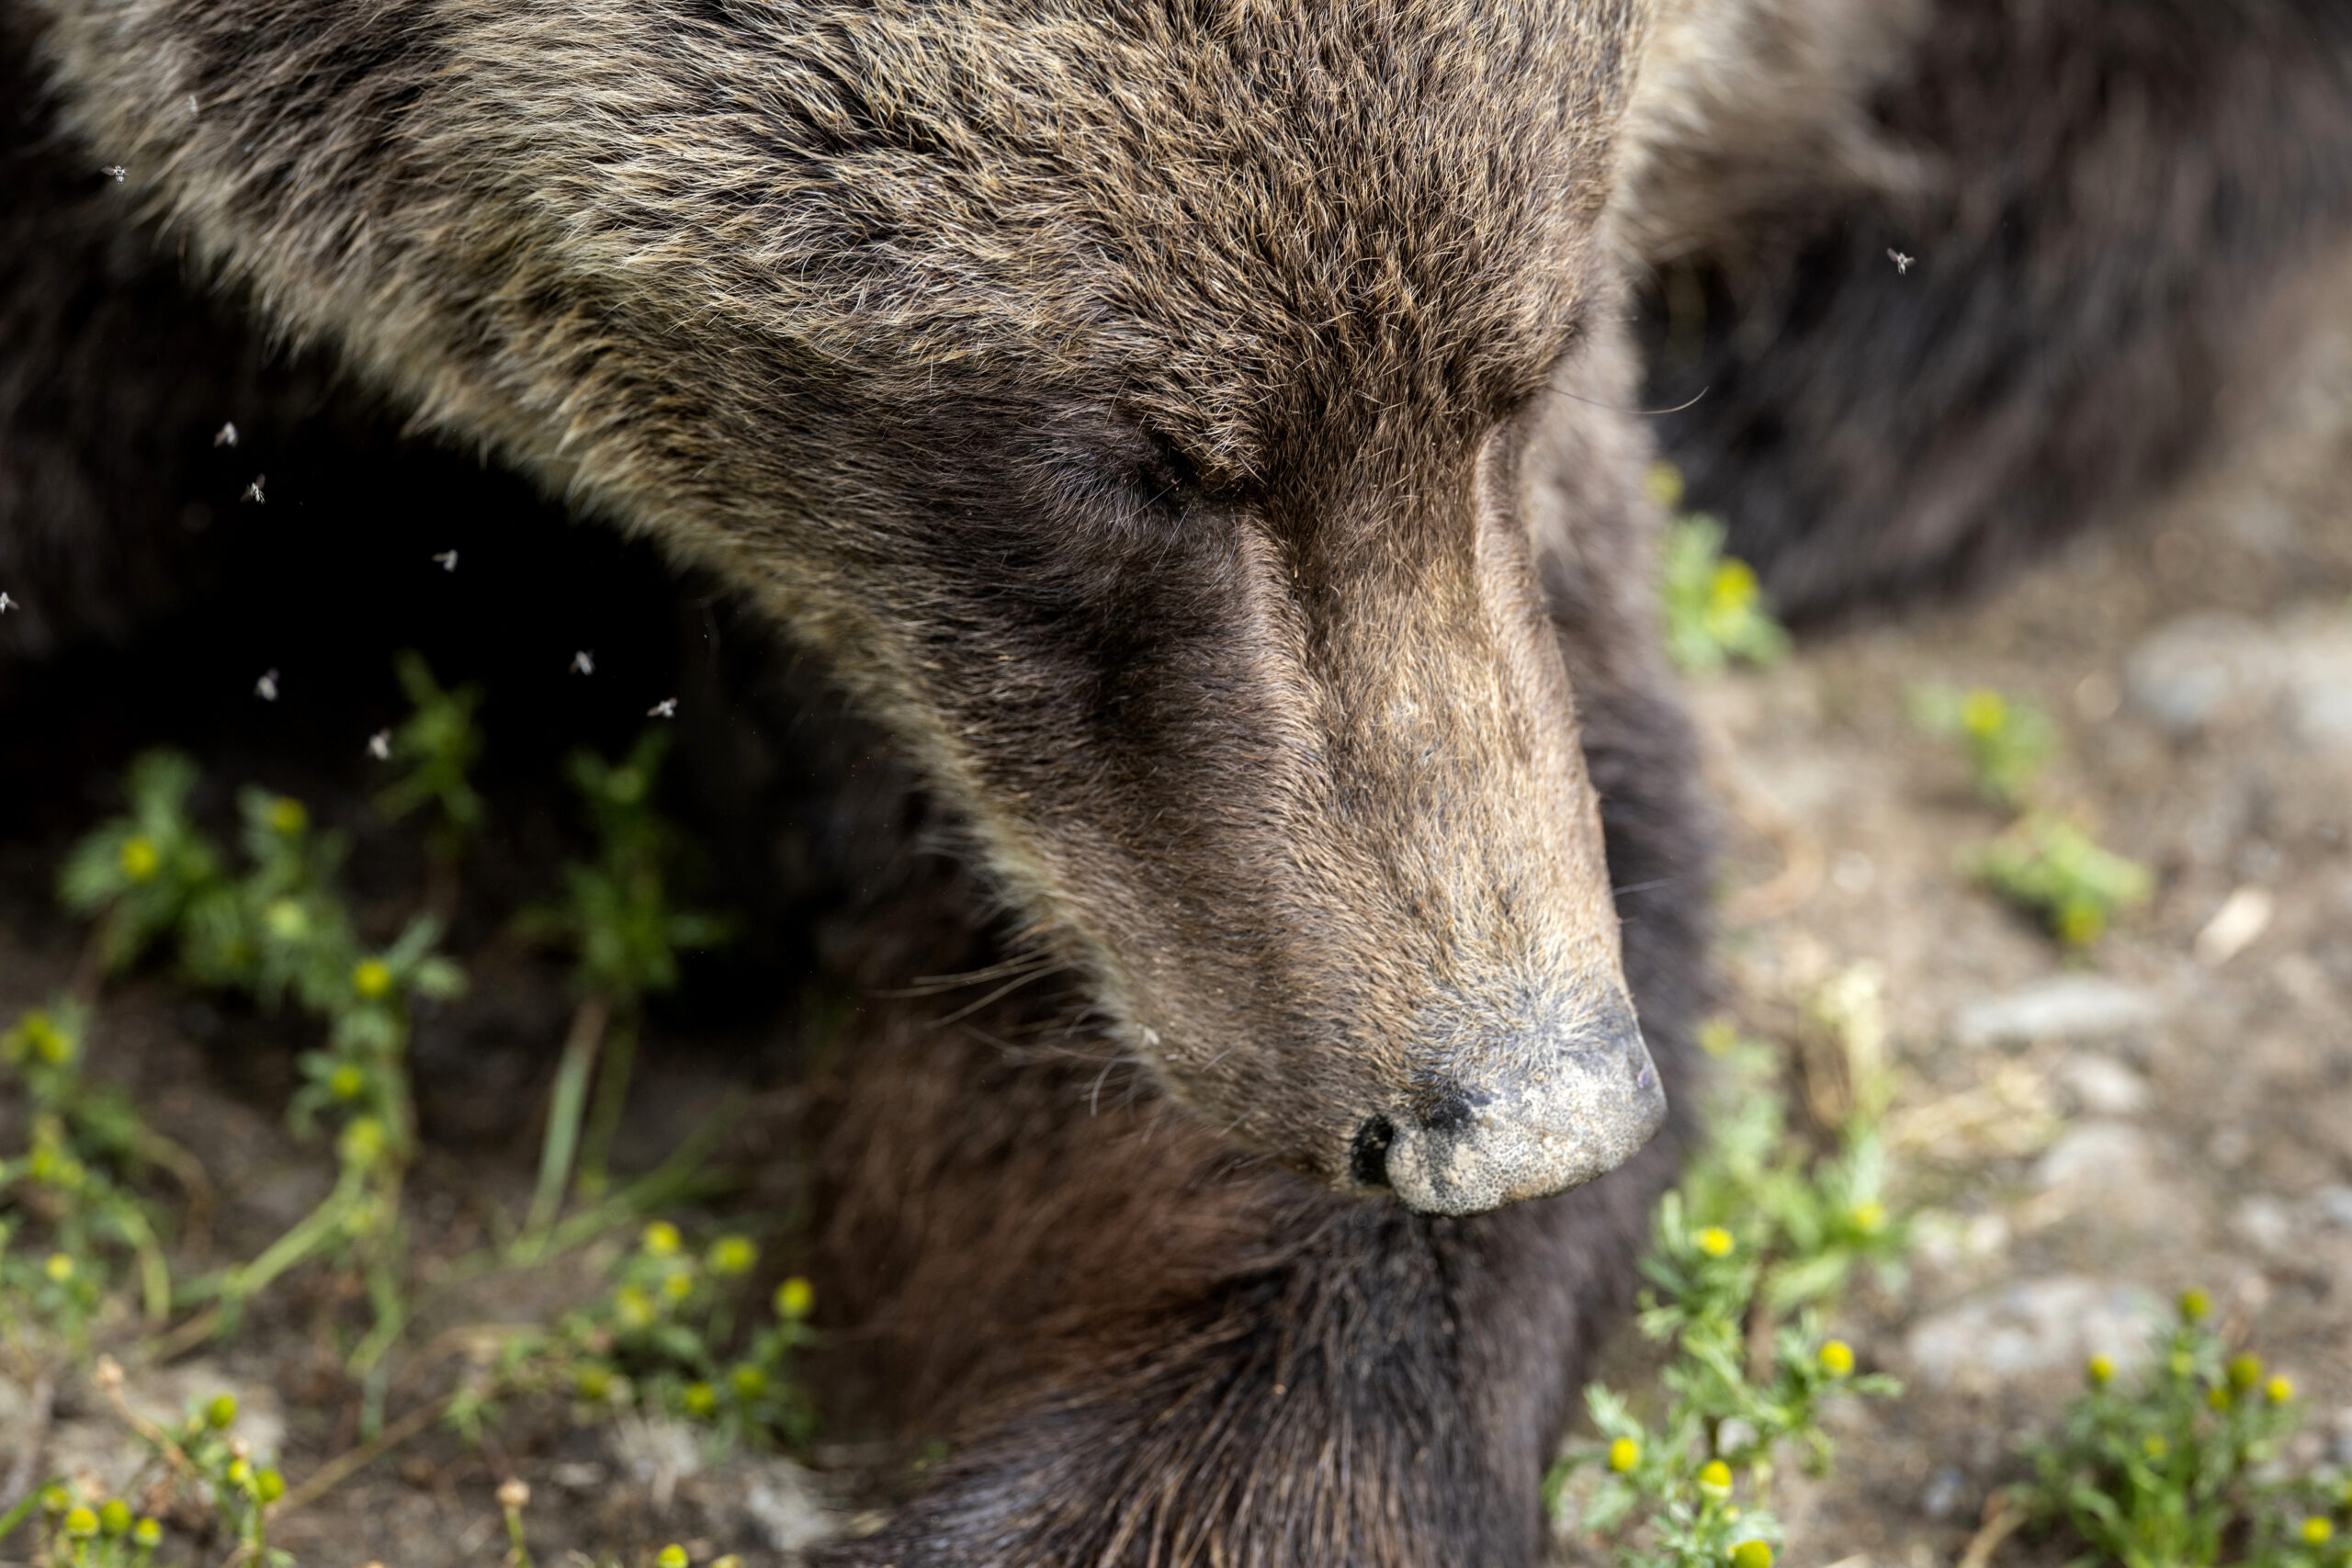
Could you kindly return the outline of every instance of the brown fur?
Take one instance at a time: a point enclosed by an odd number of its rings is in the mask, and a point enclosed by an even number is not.
[[[1510,494],[1521,406],[1561,358],[1607,333],[1610,251],[1597,229],[1635,19],[1624,7],[1367,6],[1329,16],[1240,4],[1200,11],[1062,6],[441,8],[131,5],[58,6],[46,42],[77,131],[132,171],[129,196],[304,337],[323,337],[435,424],[466,433],[750,590],[813,647],[954,799],[1040,940],[1088,972],[1119,1037],[1189,1104],[1238,1139],[1330,1181],[1349,1180],[1359,1128],[1495,1086],[1626,1012],[1593,807]],[[1366,141],[1380,122],[1415,124],[1412,138]]]
[[[1912,35],[1907,49],[1871,61],[1866,152],[1834,163],[1811,151],[1819,136],[1754,136],[1759,155],[1706,167],[1699,186],[1718,195],[1708,227],[1656,228],[1653,407],[1700,400],[1663,423],[1696,502],[1724,516],[1732,541],[1789,613],[1806,620],[1988,583],[2017,561],[2182,475],[2291,362],[2279,326],[2306,273],[2339,265],[2352,248],[2352,10],[2333,0],[1863,0]],[[1679,150],[1658,166],[1704,165]]]
[[[2316,0],[1382,0],[1306,6],[1252,0],[592,0],[577,6],[238,0],[6,0],[0,80],[46,84],[10,142],[0,322],[29,322],[0,374],[0,427],[44,435],[0,459],[0,564],[46,589],[28,651],[136,608],[175,569],[151,545],[71,592],[69,552],[222,481],[207,441],[221,403],[289,442],[332,356],[416,424],[481,449],[737,586],[854,692],[862,715],[799,741],[829,834],[829,961],[869,998],[956,969],[1021,985],[966,1013],[962,998],[876,999],[820,1080],[823,1300],[860,1410],[957,1438],[954,1460],[846,1563],[1506,1563],[1541,1553],[1536,1487],[1595,1341],[1625,1303],[1644,1223],[1688,1123],[1584,1189],[1458,1219],[1367,1193],[1440,1118],[1519,1103],[1573,1128],[1548,1084],[1634,1005],[1678,1107],[1702,994],[1707,840],[1686,728],[1656,651],[1625,264],[1700,283],[1704,321],[1651,319],[1662,355],[1692,352],[1713,390],[1677,429],[1694,479],[1799,610],[1948,577],[1990,537],[1986,476],[2050,491],[2136,475],[2196,420],[2196,395],[2119,416],[2114,393],[2212,363],[2230,292],[2272,288],[2341,209],[2342,27]],[[1501,1160],[1417,1199],[1481,1209],[1589,1172]],[[287,365],[171,280],[187,265],[308,355]],[[1887,211],[1936,220],[1907,295],[1874,254]],[[123,344],[168,341],[159,397]],[[2231,197],[2167,229],[2182,189]],[[2195,23],[2211,59],[2164,41],[2167,22]],[[78,314],[51,328],[41,301],[73,288]],[[2093,60],[2099,93],[2052,94]]]

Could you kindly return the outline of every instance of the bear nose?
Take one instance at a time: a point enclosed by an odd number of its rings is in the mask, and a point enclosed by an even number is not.
[[[1433,1214],[1465,1215],[1565,1190],[1602,1176],[1632,1156],[1663,1124],[1667,1108],[1662,1083],[1629,1008],[1612,1008],[1556,1039],[1515,1051],[1509,1069],[1429,1087],[1408,1112],[1374,1115],[1359,1127],[1351,1152],[1352,1172],[1360,1185],[1390,1187],[1409,1208]]]

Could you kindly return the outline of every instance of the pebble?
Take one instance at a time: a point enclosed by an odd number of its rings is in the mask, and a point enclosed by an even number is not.
[[[1962,1302],[1917,1323],[1905,1338],[1905,1353],[1919,1377],[1934,1387],[1982,1388],[2030,1379],[2046,1380],[2072,1390],[2087,1358],[2103,1354],[2126,1371],[2145,1359],[2152,1340],[2171,1317],[2157,1297],[2139,1287],[2071,1275],[2060,1275],[2010,1284]]]
[[[2322,1221],[2336,1228],[2352,1230],[2352,1186],[2330,1185],[2318,1189],[2312,1196],[2312,1207]]]
[[[1958,1513],[1966,1498],[1967,1483],[1965,1473],[1956,1466],[1946,1466],[1938,1470],[1924,1491],[1920,1504],[1921,1512],[1930,1519],[1944,1520]]]
[[[2278,710],[2291,733],[2305,745],[2324,749],[2352,747],[2352,617],[2326,612],[2290,617],[2271,626],[2223,613],[2197,614],[2176,620],[2142,640],[2126,659],[2124,686],[2131,702],[2177,736],[2183,737]]]
[[[1954,1011],[1949,1031],[1953,1041],[1963,1048],[2025,1043],[2046,1039],[2084,1040],[2106,1039],[2153,1027],[2162,1018],[2163,1007],[2154,994],[2143,988],[2096,975],[2056,975],[2008,992],[1966,1003]]]
[[[2177,736],[2191,735],[2217,720],[2235,715],[2275,694],[2278,680],[2276,654],[2265,627],[2240,615],[2206,612],[2175,620],[2143,639],[2127,657],[2124,669],[2125,692],[2132,704]]]
[[[2135,1116],[2146,1109],[2152,1095],[2145,1078],[2133,1069],[2109,1056],[2093,1054],[2078,1054],[2066,1057],[2057,1068],[2057,1077],[2086,1112],[2097,1117],[2118,1118]]]
[[[2072,1125],[2036,1164],[2032,1177],[2037,1187],[2062,1199],[2063,1212],[2091,1218],[2107,1226],[2126,1230],[2177,1229],[2193,1206],[2188,1195],[2165,1178],[2163,1162],[2149,1134],[2128,1122],[2093,1120]]]
[[[2287,1251],[2301,1230],[2291,1207],[2284,1201],[2270,1194],[2256,1194],[2244,1199],[2232,1213],[2228,1225],[2233,1235],[2259,1252],[2275,1253]]]

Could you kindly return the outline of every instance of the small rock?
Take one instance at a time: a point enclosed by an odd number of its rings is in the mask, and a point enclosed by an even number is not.
[[[2188,1197],[2165,1178],[2164,1166],[2149,1135],[2137,1126],[2115,1121],[2086,1121],[2069,1128],[2037,1163],[2032,1176],[2037,1186],[2061,1200],[2062,1211],[2081,1214],[2120,1230],[2140,1230],[2176,1227],[2192,1206]]]
[[[2230,1224],[2231,1233],[2257,1251],[2268,1253],[2282,1252],[2291,1245],[2300,1228],[2290,1207],[2283,1200],[2269,1194],[2256,1194],[2242,1201],[2231,1214]]]
[[[1964,1216],[1949,1211],[1929,1210],[1913,1216],[1914,1253],[1920,1262],[1948,1271],[1983,1265],[2001,1258],[2010,1245],[2011,1230],[2007,1219],[1996,1211]]]
[[[2035,1166],[2034,1182],[2044,1190],[2125,1168],[2135,1174],[2150,1171],[2155,1167],[2148,1137],[2141,1129],[2120,1122],[2090,1120],[2070,1128]]]
[[[1918,1323],[1906,1338],[1905,1350],[1917,1373],[1933,1387],[1980,1387],[2028,1379],[2061,1380],[2070,1389],[2083,1364],[2093,1355],[2107,1355],[2120,1369],[2130,1370],[2145,1359],[2152,1339],[2170,1319],[2166,1309],[2152,1293],[2136,1287],[2069,1275],[2018,1282],[1962,1303]]]
[[[2247,885],[2233,891],[2197,934],[2192,947],[2198,960],[2208,967],[2219,968],[2257,940],[2269,925],[2275,911],[2275,899],[2267,889]]]
[[[1944,1520],[1958,1513],[1966,1496],[1966,1478],[1963,1472],[1953,1466],[1946,1466],[1937,1471],[1923,1494],[1920,1504],[1921,1512],[1932,1520]]]
[[[2142,641],[2126,660],[2125,687],[2133,704],[2179,736],[2252,717],[2282,706],[2289,729],[2304,744],[2319,748],[2352,747],[2352,621],[2330,613],[2295,616],[2270,627],[2229,614],[2198,614],[2172,623]]]
[[[568,1461],[553,1466],[548,1476],[557,1486],[568,1492],[582,1493],[594,1492],[605,1484],[609,1472],[606,1466],[591,1461]]]
[[[2323,1222],[2336,1228],[2352,1230],[2352,1186],[2330,1185],[2315,1190],[2311,1200],[2313,1210]]]
[[[2212,613],[2189,615],[2171,623],[2140,641],[2125,662],[2125,691],[2132,703],[2177,735],[2188,735],[2267,701],[2275,694],[2279,677],[2278,655],[2264,627],[2238,615]]]
[[[1975,1000],[1955,1010],[1950,1032],[1954,1042],[1965,1048],[2023,1043],[2047,1039],[2086,1040],[2109,1038],[2154,1026],[2162,1017],[2162,1005],[2152,991],[2094,975],[2061,975],[1994,997]]]
[[[2067,1057],[2057,1068],[2057,1077],[2086,1111],[2097,1117],[2115,1118],[2134,1116],[2146,1109],[2151,1096],[2148,1083],[2138,1072],[2109,1056],[2083,1053]]]

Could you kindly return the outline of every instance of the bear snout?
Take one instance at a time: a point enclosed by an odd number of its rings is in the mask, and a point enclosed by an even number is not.
[[[1631,1158],[1662,1126],[1668,1107],[1660,1077],[1630,1010],[1614,1009],[1567,1034],[1550,1048],[1514,1054],[1511,1066],[1487,1077],[1430,1086],[1410,1111],[1374,1114],[1359,1126],[1351,1147],[1351,1170],[1360,1187],[1391,1189],[1406,1205],[1421,1213],[1464,1216],[1562,1191],[1600,1177]]]

